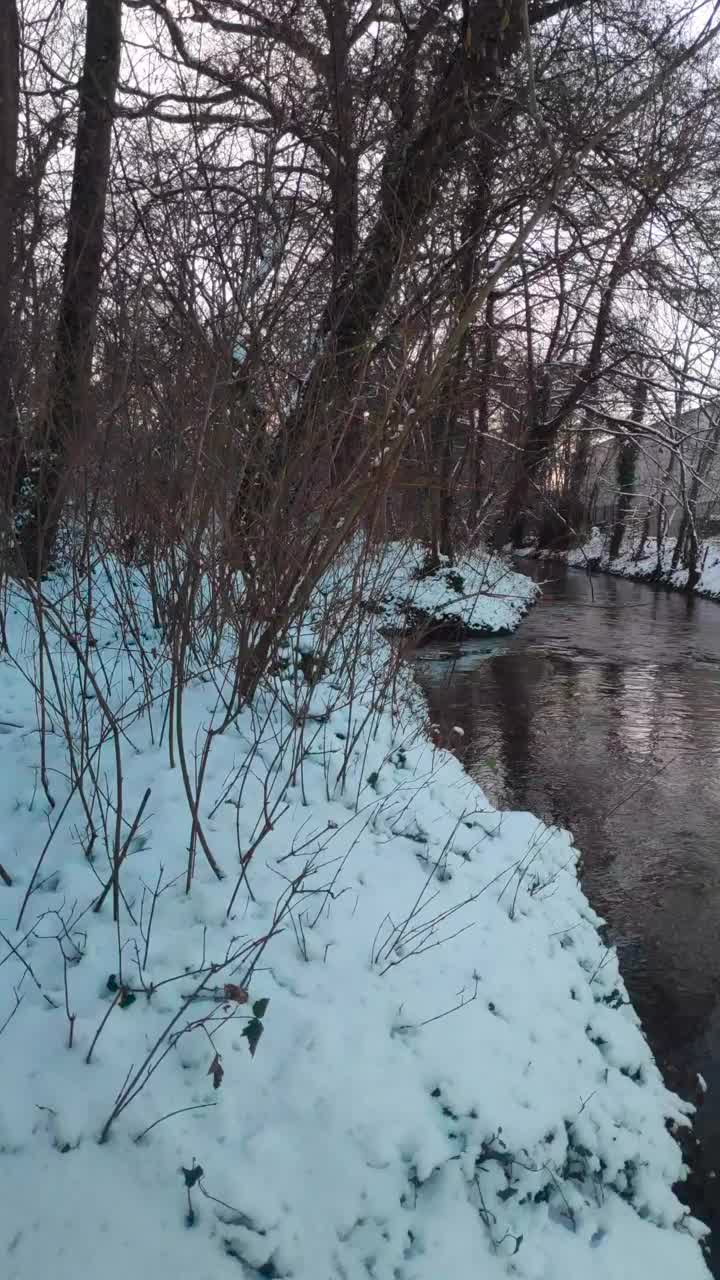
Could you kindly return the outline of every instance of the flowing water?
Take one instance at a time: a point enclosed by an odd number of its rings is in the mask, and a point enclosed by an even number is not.
[[[417,654],[417,673],[439,725],[464,729],[460,754],[466,767],[500,808],[526,809],[571,829],[583,854],[582,881],[591,903],[607,921],[630,993],[669,1084],[693,1099],[699,1072],[709,1088],[696,1122],[697,1147],[688,1197],[694,1211],[713,1227],[712,1273],[720,1277],[720,605],[605,576],[590,577],[554,562],[531,562],[518,566],[543,584],[543,597],[514,637],[424,648]]]

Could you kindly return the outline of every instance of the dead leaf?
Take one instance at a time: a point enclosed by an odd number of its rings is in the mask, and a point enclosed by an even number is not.
[[[238,1004],[242,1005],[248,1003],[249,999],[249,992],[238,984],[230,983],[226,983],[224,987],[224,999],[231,1000]]]
[[[221,1064],[219,1055],[216,1053],[211,1063],[207,1074],[212,1076],[214,1089],[218,1089],[222,1082],[224,1075],[224,1070]]]

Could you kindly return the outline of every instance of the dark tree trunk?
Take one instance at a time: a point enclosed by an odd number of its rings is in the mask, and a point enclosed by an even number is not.
[[[642,426],[647,402],[648,386],[644,378],[638,377],[636,384],[628,434],[621,440],[617,461],[617,472],[618,494],[613,529],[610,542],[609,553],[610,561],[619,555],[626,529],[627,521],[635,496],[637,464],[639,453],[639,441],[637,432]]]
[[[121,47],[121,0],[88,0],[84,63],[79,88],[79,115],[76,135],[73,177],[63,269],[63,284],[55,341],[54,360],[45,408],[37,432],[35,447],[19,487],[16,515],[18,540],[28,574],[39,575],[46,569],[52,552],[62,507],[64,483],[69,459],[88,428],[91,367],[100,282],[105,210],[111,148],[113,105],[117,87]]]
[[[19,26],[15,0],[0,0],[0,462],[2,466],[2,485],[6,487],[3,496],[9,502],[11,479],[18,455],[19,429],[14,390],[15,368],[15,344],[13,339],[12,308],[15,233],[17,210],[17,158],[19,103]]]

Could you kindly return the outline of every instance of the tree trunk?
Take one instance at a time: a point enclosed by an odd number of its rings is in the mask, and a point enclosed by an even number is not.
[[[591,415],[586,412],[575,442],[575,448],[572,458],[566,493],[560,505],[555,523],[556,532],[552,544],[554,548],[568,549],[583,530],[591,513],[591,503],[583,501],[588,469],[591,461],[592,428]]]
[[[349,65],[351,16],[346,0],[336,0],[324,8],[330,53],[326,66],[326,82],[333,115],[333,145],[334,163],[331,168],[330,181],[332,208],[332,255],[333,271],[331,296],[338,300],[347,284],[347,277],[352,267],[357,245],[358,204],[357,153],[354,135],[354,107],[352,81]],[[332,329],[340,322],[340,315],[328,317]]]
[[[695,518],[690,516],[684,560],[688,572],[687,591],[694,594],[701,576],[699,566],[699,543]]]
[[[19,107],[19,25],[15,0],[0,0],[0,462],[3,468],[2,483],[6,488],[3,497],[9,502],[11,477],[16,464],[19,427],[14,392],[15,366],[15,349],[12,320],[12,283],[14,264],[14,249],[17,208],[17,150]]]
[[[453,519],[455,504],[452,482],[452,430],[454,415],[452,404],[441,404],[431,420],[429,435],[430,468],[429,505],[431,523],[430,534],[430,563],[437,568],[441,557],[448,557],[452,563],[454,554],[453,533]]]
[[[633,557],[635,563],[639,562],[642,558],[649,535],[650,525],[650,512],[649,506],[645,513],[642,526],[640,541]]]
[[[550,433],[547,412],[551,389],[549,368],[545,367],[539,381],[529,381],[526,408],[527,425],[521,457],[505,500],[503,517],[496,527],[493,540],[495,547],[501,549],[508,541],[515,547],[522,546],[526,536],[529,508],[534,494],[538,491],[540,482],[551,452],[554,437]]]
[[[618,452],[616,464],[616,473],[618,489],[613,526],[609,548],[609,555],[611,562],[619,555],[625,534],[628,516],[633,502],[635,491],[638,450],[637,442],[629,437],[621,441]]]
[[[437,406],[431,421],[430,439],[431,449],[431,485],[435,492],[431,494],[431,509],[434,513],[433,546],[452,561],[454,554],[454,524],[456,504],[455,481],[453,475],[453,447],[459,436],[460,412],[460,392],[470,353],[470,337],[467,332],[461,340],[454,358],[441,381]],[[463,228],[464,244],[458,267],[458,302],[461,308],[472,296],[479,276],[478,244],[484,229],[484,220],[487,207],[487,191],[480,185],[467,211]],[[481,372],[481,418],[486,428],[489,409],[489,388],[494,350],[494,335],[492,329],[494,313],[494,297],[491,293],[485,307],[484,366]]]
[[[663,573],[663,559],[664,541],[670,521],[666,507],[666,502],[672,481],[678,456],[676,449],[671,449],[670,457],[662,483],[662,488],[658,495],[657,504],[656,543],[656,560],[655,579],[661,580]]]
[[[679,566],[683,547],[685,542],[688,526],[688,514],[686,509],[681,518],[677,534],[671,562],[671,573],[674,573]]]
[[[619,555],[626,529],[627,521],[635,496],[637,464],[639,453],[639,442],[637,432],[642,426],[647,402],[648,386],[644,378],[638,377],[635,387],[628,434],[621,440],[617,461],[618,496],[615,517],[609,550],[609,557],[611,561]]]
[[[490,292],[486,304],[483,325],[482,358],[471,454],[472,461],[473,507],[472,513],[474,522],[478,522],[483,508],[484,494],[483,456],[485,442],[489,433],[491,406],[490,396],[492,379],[497,359],[497,337],[495,321],[496,296]]]
[[[697,511],[700,489],[712,467],[720,441],[720,421],[716,421],[703,444],[698,458],[694,466],[694,471],[688,495],[685,519],[686,528],[685,545],[681,548],[684,564],[688,572],[687,590],[694,593],[701,575],[698,566],[699,556],[699,541],[697,529]]]
[[[100,283],[104,222],[112,133],[113,105],[117,87],[121,47],[121,0],[88,0],[84,63],[80,83],[73,177],[63,269],[63,284],[55,340],[54,359],[46,403],[36,434],[35,449],[19,487],[16,512],[17,538],[27,572],[34,576],[46,571],[53,548],[62,507],[68,461],[88,429],[91,368]]]

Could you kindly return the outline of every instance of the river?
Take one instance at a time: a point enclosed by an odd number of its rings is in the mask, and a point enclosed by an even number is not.
[[[720,1277],[720,605],[616,578],[588,575],[555,562],[527,562],[517,566],[542,583],[543,596],[514,637],[426,647],[417,654],[417,673],[440,727],[461,726],[465,734],[458,754],[498,807],[528,810],[570,829],[583,855],[582,884],[592,904],[607,921],[629,991],[669,1085],[694,1100],[698,1072],[705,1078],[709,1091],[697,1117],[693,1175],[684,1196],[715,1233],[710,1266]]]

